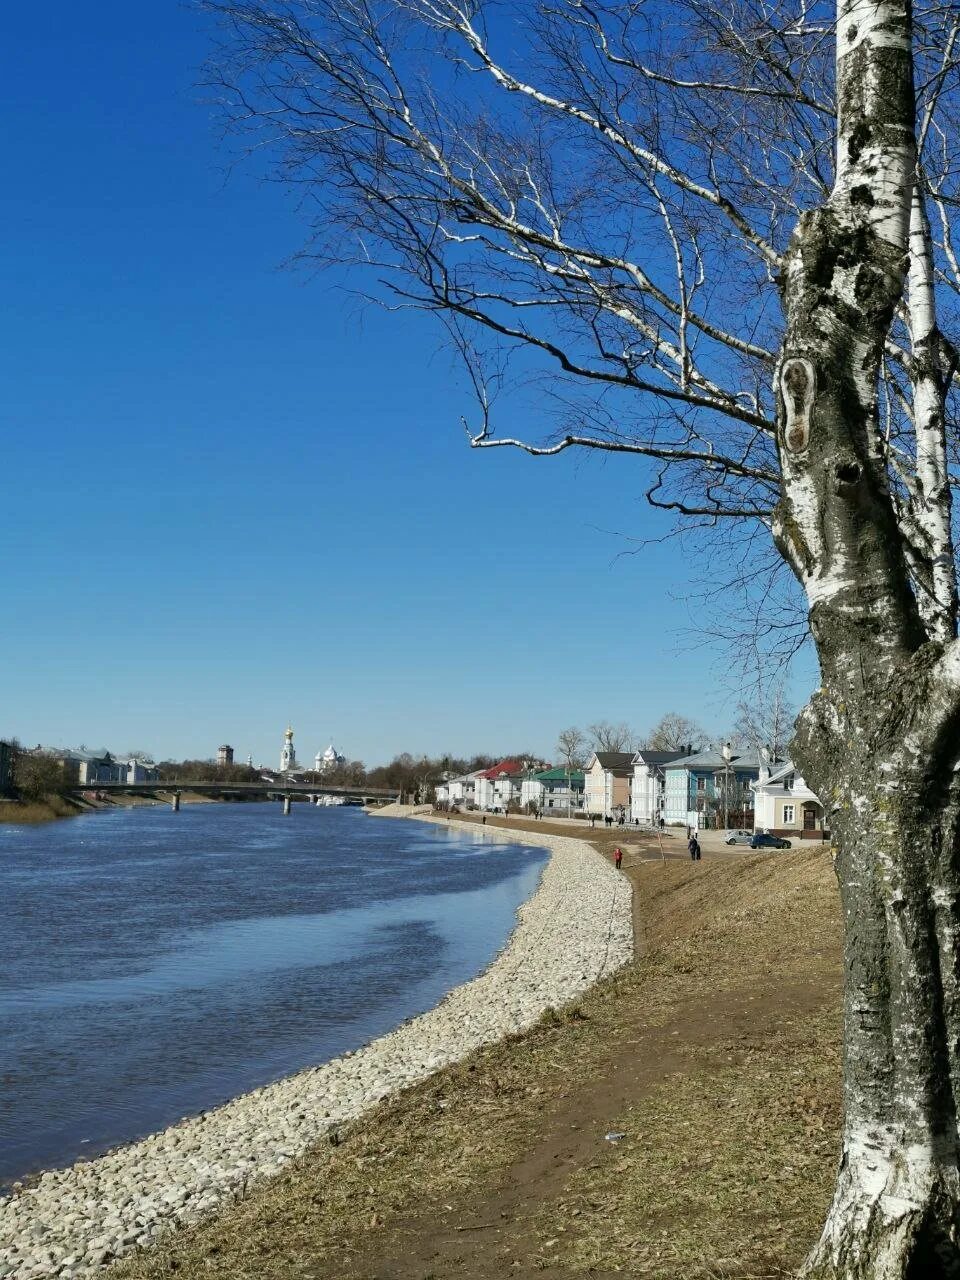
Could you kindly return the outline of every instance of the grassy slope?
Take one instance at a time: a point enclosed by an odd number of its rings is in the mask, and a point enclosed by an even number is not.
[[[53,795],[40,801],[8,802],[0,803],[0,822],[30,825],[35,825],[73,816],[85,811],[85,807],[67,798]]]
[[[530,1033],[489,1049],[385,1103],[350,1129],[211,1221],[183,1231],[153,1251],[119,1264],[110,1280],[178,1275],[188,1277],[426,1277],[615,1274],[660,1277],[781,1277],[797,1265],[820,1226],[832,1182],[839,1120],[838,912],[830,860],[818,849],[725,862],[641,864],[632,869],[645,952],[633,965],[591,991],[576,1007],[546,1018]],[[617,1144],[604,1141],[608,1130],[627,1134]]]

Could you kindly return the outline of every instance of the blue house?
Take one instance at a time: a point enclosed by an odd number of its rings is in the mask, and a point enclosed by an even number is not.
[[[728,826],[753,828],[753,794],[750,784],[758,779],[761,766],[760,753],[754,749],[730,751],[729,757],[719,750],[706,750],[692,755],[682,756],[665,765],[664,816],[666,822],[700,828],[724,826],[725,817]]]

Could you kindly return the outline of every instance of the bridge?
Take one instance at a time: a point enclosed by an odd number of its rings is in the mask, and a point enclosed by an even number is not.
[[[250,799],[283,800],[285,813],[289,813],[292,800],[296,798],[314,802],[325,796],[357,801],[367,804],[374,802],[388,803],[399,799],[400,790],[362,786],[331,786],[286,780],[250,782],[218,782],[171,779],[151,782],[99,782],[71,788],[71,794],[132,795],[171,799],[171,807],[179,811],[181,795],[187,792],[223,800],[236,799]]]

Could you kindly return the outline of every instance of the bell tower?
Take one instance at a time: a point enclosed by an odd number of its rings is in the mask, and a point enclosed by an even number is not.
[[[281,754],[280,767],[280,772],[289,772],[294,770],[297,766],[296,756],[293,741],[293,729],[288,725],[284,737],[284,743]]]

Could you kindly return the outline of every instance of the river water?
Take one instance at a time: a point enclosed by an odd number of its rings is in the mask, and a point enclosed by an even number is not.
[[[516,910],[534,891],[547,855],[542,851],[413,822],[369,817],[354,809],[295,805],[287,818],[277,804],[228,804],[107,811],[40,827],[0,826],[0,1185],[34,1169],[63,1164],[141,1136],[281,1076],[353,1049],[436,1003],[446,991],[474,976],[489,964],[514,928]]]

